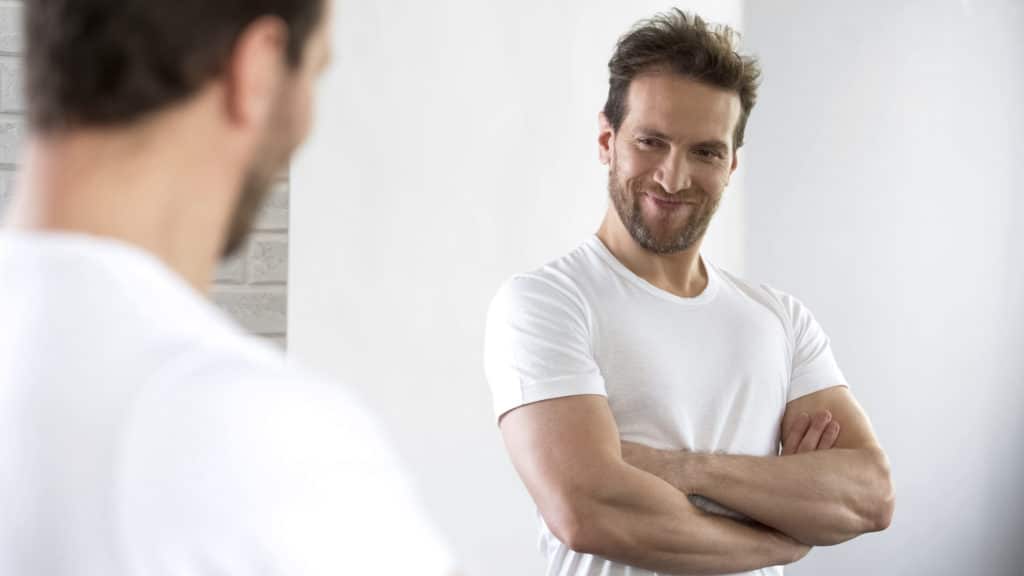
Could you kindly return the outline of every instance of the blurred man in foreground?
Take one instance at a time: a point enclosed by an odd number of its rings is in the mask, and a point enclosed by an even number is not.
[[[26,3],[26,73],[29,133],[19,188],[0,240],[0,528],[0,573],[13,575],[448,574],[452,559],[421,513],[405,477],[374,423],[344,390],[286,368],[280,352],[249,337],[203,297],[220,259],[239,247],[271,183],[310,129],[315,81],[330,59],[330,0],[32,0]]]

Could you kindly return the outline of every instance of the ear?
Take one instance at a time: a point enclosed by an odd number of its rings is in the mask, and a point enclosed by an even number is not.
[[[600,161],[603,165],[607,165],[611,164],[614,153],[614,143],[615,131],[610,122],[603,112],[599,112],[599,133],[598,137],[599,151],[599,157]]]
[[[268,16],[257,19],[246,27],[237,39],[227,64],[225,76],[228,114],[232,123],[245,128],[261,127],[267,123],[286,75],[285,53],[288,33],[287,25],[279,18]]]

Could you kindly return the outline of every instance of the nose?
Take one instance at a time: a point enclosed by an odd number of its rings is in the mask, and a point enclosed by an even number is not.
[[[685,155],[674,152],[665,156],[661,164],[656,171],[654,177],[655,181],[669,194],[676,194],[681,192],[690,188],[692,184],[691,179],[691,171],[687,161]]]

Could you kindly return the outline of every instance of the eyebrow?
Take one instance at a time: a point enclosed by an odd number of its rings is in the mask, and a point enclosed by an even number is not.
[[[695,147],[699,147],[715,149],[722,152],[727,152],[729,148],[728,144],[720,140],[707,140],[709,141],[700,142],[695,145]]]
[[[664,140],[671,140],[671,137],[664,133],[658,130],[651,128],[639,127],[634,131],[634,135],[643,135],[652,137]]]

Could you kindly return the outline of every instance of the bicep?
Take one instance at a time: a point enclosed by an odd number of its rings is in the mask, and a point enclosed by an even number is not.
[[[840,426],[840,433],[834,447],[851,449],[855,448],[878,447],[878,442],[867,416],[847,386],[835,386],[791,400],[787,405],[783,420],[782,431],[788,430],[797,416],[804,412],[811,415],[823,411],[828,410]]]
[[[578,395],[541,401],[519,407],[503,415],[500,422],[502,434],[513,464],[548,524],[574,496],[587,492],[589,484],[598,481],[605,470],[621,459],[621,446],[618,430],[606,398],[598,395]]]
[[[485,332],[485,373],[492,392],[494,412],[500,417],[511,410],[549,399],[572,396],[605,394],[604,381],[591,349],[591,340],[585,303],[576,295],[554,286],[550,282],[530,277],[517,277],[504,284],[493,300],[489,309]]]

